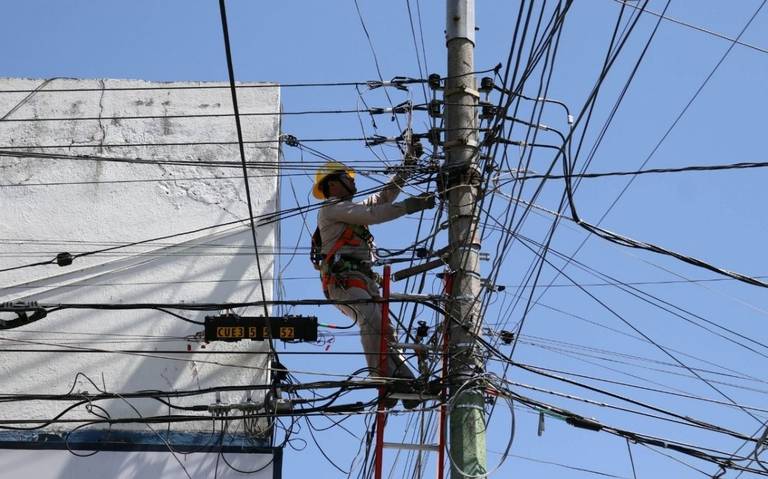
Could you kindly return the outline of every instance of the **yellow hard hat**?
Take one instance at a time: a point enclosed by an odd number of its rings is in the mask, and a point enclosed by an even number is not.
[[[355,170],[337,161],[329,161],[316,172],[314,184],[312,189],[312,193],[314,197],[321,200],[326,198],[320,188],[321,182],[328,176],[341,172],[346,172],[351,178],[355,178]]]

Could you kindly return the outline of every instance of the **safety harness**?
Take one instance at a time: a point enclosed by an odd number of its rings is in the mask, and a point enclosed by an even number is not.
[[[328,290],[331,285],[347,289],[355,287],[367,290],[369,284],[361,278],[338,276],[344,273],[351,272],[358,272],[375,279],[375,275],[368,264],[356,258],[345,257],[338,254],[339,250],[345,246],[360,246],[365,242],[372,246],[373,238],[367,226],[347,224],[343,232],[325,255],[322,254],[322,240],[319,228],[316,229],[312,237],[311,254],[311,260],[315,268],[320,272],[323,291],[328,297]]]

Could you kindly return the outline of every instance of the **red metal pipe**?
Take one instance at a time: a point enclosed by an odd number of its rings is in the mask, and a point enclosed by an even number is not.
[[[381,308],[380,348],[379,367],[379,375],[383,378],[388,377],[388,350],[387,339],[389,331],[389,308],[391,265],[385,265],[383,271],[382,292],[384,301]],[[377,411],[376,432],[375,465],[375,479],[382,479],[383,459],[384,429],[386,417],[386,409],[384,406],[384,402],[386,395],[386,387],[382,385],[379,389],[379,398]]]

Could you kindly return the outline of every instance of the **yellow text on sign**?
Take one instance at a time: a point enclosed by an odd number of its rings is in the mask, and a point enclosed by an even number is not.
[[[242,327],[218,327],[216,331],[217,337],[222,338],[244,338],[245,329]]]

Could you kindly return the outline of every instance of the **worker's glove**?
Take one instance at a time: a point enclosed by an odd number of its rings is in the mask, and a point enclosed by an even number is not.
[[[416,165],[417,161],[424,153],[423,146],[417,138],[413,138],[408,146],[404,161],[404,165]]]
[[[427,209],[431,209],[435,207],[435,196],[431,193],[426,193],[416,196],[410,197],[402,201],[407,213],[410,214]]]
[[[410,129],[406,129],[401,135],[402,138],[406,140],[406,146],[403,165],[406,166],[413,166],[417,164],[417,160],[424,154],[423,146],[418,137],[415,137]]]

